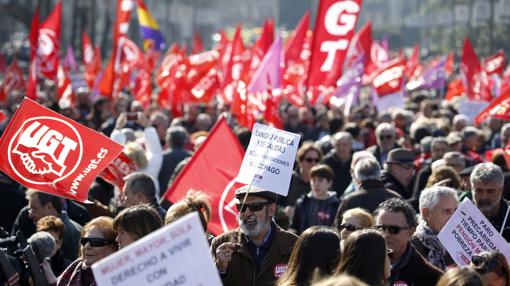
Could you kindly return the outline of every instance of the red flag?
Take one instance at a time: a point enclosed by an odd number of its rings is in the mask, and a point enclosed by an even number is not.
[[[345,67],[350,68],[356,63],[360,56],[364,56],[365,62],[365,67],[370,59],[371,60],[370,56],[372,41],[371,23],[369,20],[353,37],[347,53],[345,63]]]
[[[1,109],[0,111],[0,123],[4,123],[2,122],[7,119],[7,117],[3,111]]]
[[[236,226],[236,221],[235,198],[234,194],[236,187],[242,185],[234,181],[237,175],[243,159],[244,152],[237,138],[230,129],[225,118],[222,117],[213,128],[209,134],[206,140],[197,152],[193,155],[191,159],[168,189],[163,198],[174,203],[184,198],[190,189],[200,190],[209,195],[210,201],[212,208],[212,213],[208,228],[212,234],[218,235]],[[229,150],[229,152],[218,152],[218,150]]]
[[[312,47],[312,56],[310,66],[308,82],[308,86],[317,86],[321,85],[328,86],[334,86],[341,75],[344,59],[355,28],[359,13],[361,9],[361,0],[350,1],[328,0],[322,0],[320,3],[314,34],[314,39]]]
[[[309,25],[310,15],[309,11],[307,10],[297,25],[292,34],[289,38],[285,44],[284,51],[286,65],[291,61],[299,61],[301,53],[308,29]]]
[[[218,65],[219,59],[219,52],[215,50],[209,51],[194,55],[189,57],[186,62],[187,67],[186,74],[183,80],[185,88],[191,93],[191,101],[198,102],[208,103],[218,90],[220,86],[218,74],[215,67]]]
[[[192,54],[196,54],[201,52],[205,49],[204,48],[200,33],[199,32],[195,32],[193,36],[192,49]]]
[[[25,86],[25,82],[23,72],[19,66],[18,67],[17,59],[14,59],[12,63],[10,64],[2,81],[0,89],[0,103],[6,100],[8,95],[12,92],[18,90],[22,90]]]
[[[257,69],[269,48],[274,40],[274,22],[271,20],[265,20],[263,26],[262,33],[260,37],[255,43],[252,48],[252,56],[250,68],[250,73],[249,78],[251,81],[251,78]]]
[[[273,95],[271,87],[269,87],[267,91],[267,95],[265,105],[264,119],[268,124],[269,125],[279,129],[283,129],[283,124],[280,118],[279,113],[279,107]]]
[[[88,86],[92,89],[97,76],[100,71],[101,67],[101,59],[100,52],[98,48],[94,48],[93,44],[86,32],[83,32],[82,37],[82,62],[85,68],[84,78],[87,82]]]
[[[419,55],[420,45],[418,44],[416,44],[414,48],[411,56],[407,64],[406,71],[406,75],[407,77],[411,77],[420,63],[419,60]]]
[[[134,96],[135,100],[139,101],[146,110],[151,102],[151,96],[153,91],[152,87],[151,76],[150,70],[145,68],[141,68],[138,72],[136,77],[134,86],[132,91]]]
[[[406,66],[406,58],[398,58],[387,64],[385,67],[384,67],[375,72],[374,79],[372,83],[374,88],[379,96],[382,96],[395,93],[402,90],[402,86],[404,82],[404,73]]]
[[[461,79],[454,79],[456,80],[452,80],[448,85],[447,90],[445,97],[445,99],[450,100],[452,100],[454,97],[461,96],[465,93],[465,88],[463,83]]]
[[[118,61],[114,65],[119,67],[119,71],[115,73],[118,78],[118,82],[115,84],[119,86],[114,90],[120,90],[126,86],[130,86],[131,74],[135,69],[142,67],[145,62],[143,53],[141,49],[132,41],[126,37],[122,37],[119,41],[119,52]]]
[[[71,79],[67,71],[60,64],[59,67],[57,77],[57,96],[58,104],[61,109],[70,108],[76,104],[76,98],[73,92],[71,83]]]
[[[36,88],[37,90],[37,52],[38,48],[39,26],[39,8],[40,7],[36,6],[31,25],[31,29],[29,37],[30,49],[30,59],[28,75],[27,90],[27,97],[33,99],[37,99]]]
[[[485,58],[484,65],[484,70],[487,75],[498,74],[496,75],[502,76],[506,63],[506,58],[503,50],[499,50],[498,52],[486,59]]]
[[[487,118],[490,117],[494,117],[499,118],[505,120],[510,120],[510,89],[505,89],[499,97],[494,100],[482,111],[476,116],[475,121],[476,124],[479,124]]]
[[[98,175],[102,178],[111,184],[115,186],[120,190],[122,190],[125,183],[124,177],[130,174],[138,171],[138,168],[132,159],[122,152]]]
[[[452,74],[454,67],[454,53],[452,52],[451,51],[448,55],[445,66],[445,71],[448,77]]]
[[[37,54],[38,60],[38,72],[43,76],[51,80],[56,80],[59,63],[60,38],[61,22],[61,11],[62,3],[59,1],[49,16],[41,25],[39,29],[38,44]]]
[[[117,0],[117,16],[113,30],[113,42],[111,58],[106,68],[102,79],[98,87],[101,94],[108,97],[112,97],[116,95],[118,86],[115,86],[116,79],[116,75],[120,73],[120,62],[121,53],[120,48],[122,47],[121,42],[121,38],[127,38],[127,35],[131,13],[135,3],[131,0]]]
[[[7,62],[4,55],[1,52],[0,54],[0,73],[2,73],[6,72],[7,66]]]
[[[472,100],[483,101],[490,101],[491,97],[490,93],[486,88],[487,86],[485,82],[485,74],[482,69],[482,67],[469,39],[467,36],[464,42],[464,47],[462,55],[460,68],[463,78],[464,84],[466,91],[467,96]]]
[[[52,194],[80,201],[85,202],[90,185],[97,176],[121,151],[123,147],[110,139],[63,116],[40,105],[29,99],[25,98],[13,117],[0,140],[0,169],[11,178],[28,187]]]

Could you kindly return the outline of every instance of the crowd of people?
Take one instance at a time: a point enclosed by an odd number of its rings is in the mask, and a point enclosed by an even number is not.
[[[211,206],[207,196],[208,190],[191,190],[185,199],[175,202],[160,201],[162,196],[207,137],[210,130],[220,116],[225,116],[244,149],[250,140],[250,130],[236,123],[227,106],[213,102],[207,105],[185,104],[183,116],[174,116],[156,104],[145,109],[126,92],[112,101],[99,97],[93,100],[88,90],[76,90],[77,105],[61,110],[53,97],[54,89],[47,88],[47,98],[41,98],[40,103],[125,145],[123,151],[136,165],[137,171],[125,177],[122,190],[98,177],[90,188],[88,204],[82,204],[21,186],[2,173],[0,177],[0,225],[8,237],[22,234],[32,248],[48,285],[96,285],[90,265],[191,212],[199,214],[220,277],[225,285],[510,285],[510,271],[505,257],[498,251],[476,253],[468,266],[457,267],[437,236],[464,198],[469,198],[505,239],[510,241],[509,197],[510,172],[502,150],[510,138],[510,123],[491,117],[479,126],[474,126],[452,103],[421,93],[411,94],[406,107],[380,113],[368,102],[355,106],[349,114],[322,105],[297,107],[283,101],[279,110],[284,130],[302,135],[287,197],[248,185],[236,190],[238,228],[216,236],[206,230],[215,206]],[[3,110],[10,118],[23,98],[21,93],[9,94]],[[24,284],[35,284],[14,257],[9,257]],[[5,120],[0,126],[2,132],[10,120]],[[1,279],[8,279],[5,269]]]

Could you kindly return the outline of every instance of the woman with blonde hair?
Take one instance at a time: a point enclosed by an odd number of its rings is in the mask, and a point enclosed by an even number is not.
[[[349,235],[353,232],[357,230],[366,229],[372,227],[374,224],[374,219],[372,215],[364,209],[360,208],[355,208],[348,210],[342,215],[342,219],[341,224],[337,226],[340,233],[342,248],[345,241]]]

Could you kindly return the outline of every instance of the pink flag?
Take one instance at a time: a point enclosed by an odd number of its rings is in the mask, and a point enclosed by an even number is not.
[[[273,89],[281,86],[281,74],[282,46],[281,39],[279,36],[273,43],[268,51],[264,57],[248,87],[248,92],[260,92],[268,90],[268,77]]]

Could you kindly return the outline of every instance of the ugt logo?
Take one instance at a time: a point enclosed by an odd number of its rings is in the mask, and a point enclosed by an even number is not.
[[[42,185],[47,184],[53,184],[64,179],[76,170],[81,160],[83,152],[83,147],[82,140],[77,130],[69,123],[61,119],[47,116],[42,116],[28,119],[15,134],[9,143],[8,150],[8,160],[11,167],[18,176],[29,183]]]

